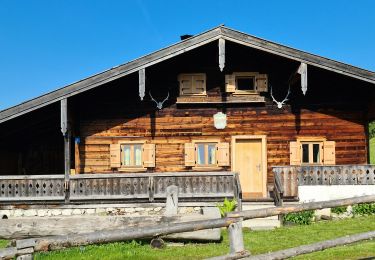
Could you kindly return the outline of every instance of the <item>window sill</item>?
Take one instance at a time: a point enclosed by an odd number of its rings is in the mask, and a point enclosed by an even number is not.
[[[211,97],[213,96],[181,96],[177,98],[177,104],[220,104],[241,103],[262,103],[266,102],[264,97],[259,95],[260,94],[245,94],[243,95],[232,95],[225,97],[217,96]]]
[[[119,168],[118,171],[123,172],[146,172],[147,170],[147,168],[143,168],[144,167],[140,168]]]
[[[251,95],[259,95],[259,92],[255,91],[235,91],[237,92],[233,92],[232,95],[235,96]]]
[[[196,166],[192,167],[192,170],[195,171],[217,171],[222,169],[222,167],[216,166]]]

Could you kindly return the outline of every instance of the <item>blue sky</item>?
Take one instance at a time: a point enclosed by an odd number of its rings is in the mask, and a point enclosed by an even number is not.
[[[91,0],[47,0],[22,1],[18,0],[0,0],[0,110],[37,96],[133,59],[179,41],[179,36],[183,34],[196,34],[222,24],[253,35],[370,70],[375,72],[375,1],[370,0],[354,1],[345,0],[337,1],[271,1],[223,1],[219,0],[207,1],[200,0],[176,1],[137,0],[133,1]]]

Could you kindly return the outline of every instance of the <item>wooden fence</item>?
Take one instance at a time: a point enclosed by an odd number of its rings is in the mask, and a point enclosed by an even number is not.
[[[230,255],[213,258],[216,259],[238,259],[247,257],[251,254],[245,250],[241,224],[242,220],[279,215],[288,213],[350,205],[361,203],[375,202],[375,195],[365,196],[336,200],[319,202],[315,202],[253,210],[242,211],[230,213],[224,218],[169,224],[161,224],[150,227],[121,229],[100,231],[82,234],[74,234],[23,239],[17,240],[13,242],[13,246],[0,251],[0,259],[11,259],[16,256],[25,256],[21,259],[32,259],[33,252],[59,250],[65,248],[93,244],[97,244],[136,239],[157,237],[169,234],[224,227],[228,227],[230,246]],[[291,249],[268,253],[267,255],[254,256],[250,259],[282,259],[306,253],[317,251],[336,246],[361,241],[367,239],[375,238],[375,231],[353,235],[333,240],[326,241]]]
[[[281,166],[273,167],[275,186],[275,196],[280,198],[280,193],[282,193],[283,197],[298,197],[298,186],[307,185],[375,185],[375,165],[337,165],[333,166]]]
[[[5,204],[14,203],[22,203],[22,204],[43,202],[47,201],[64,204],[66,200],[71,203],[86,203],[98,201],[151,201],[166,198],[166,187],[172,185],[177,185],[179,188],[179,198],[186,201],[193,200],[213,200],[218,201],[226,197],[231,198],[241,199],[241,190],[238,175],[232,172],[180,172],[178,173],[151,173],[121,174],[83,174],[70,176],[69,181],[66,183],[63,175],[0,176],[0,203]]]

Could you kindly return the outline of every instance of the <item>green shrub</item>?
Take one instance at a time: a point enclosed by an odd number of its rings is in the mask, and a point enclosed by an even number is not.
[[[235,210],[237,205],[237,201],[235,199],[229,200],[226,198],[225,198],[223,203],[222,204],[218,204],[217,207],[219,208],[221,216],[224,217],[226,214]]]
[[[362,204],[358,204],[353,206],[352,211],[353,211],[353,215],[371,215],[375,214],[375,203],[364,203]]]
[[[310,210],[306,211],[293,213],[289,213],[283,216],[283,222],[290,222],[295,223],[301,225],[307,225],[311,224],[314,215],[314,211],[313,210]]]
[[[344,213],[347,212],[347,206],[339,206],[337,207],[331,208],[331,212],[339,215]]]

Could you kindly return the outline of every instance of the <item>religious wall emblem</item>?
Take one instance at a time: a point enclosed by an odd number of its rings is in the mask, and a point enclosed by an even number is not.
[[[226,114],[222,113],[223,112],[219,112],[214,115],[214,125],[216,129],[224,129],[226,127],[227,123],[227,118]]]

